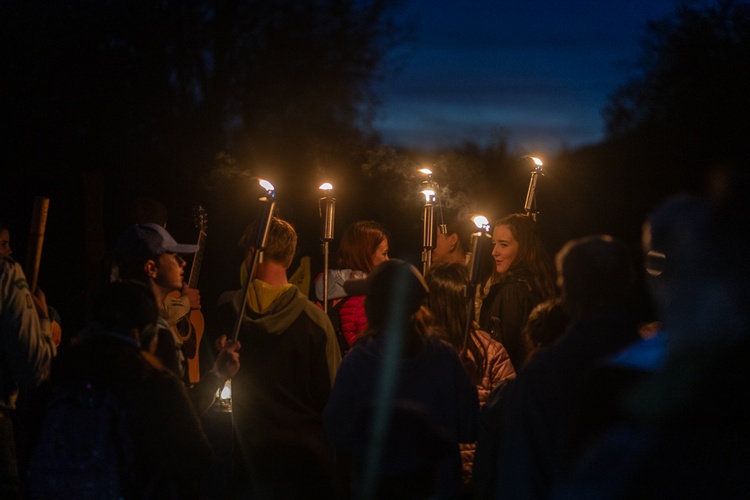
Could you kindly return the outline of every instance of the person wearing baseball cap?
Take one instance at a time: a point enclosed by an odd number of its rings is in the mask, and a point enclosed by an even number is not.
[[[182,255],[193,254],[199,249],[198,245],[178,243],[162,226],[152,223],[132,225],[120,235],[116,248],[120,280],[135,280],[146,284],[152,291],[160,312],[155,328],[143,330],[139,339],[142,347],[156,356],[190,388],[191,384],[188,373],[186,357],[181,340],[168,323],[165,305],[169,293],[182,290],[184,286],[184,268],[186,263]],[[231,342],[226,344],[217,356],[213,368],[203,375],[190,394],[196,407],[200,411],[208,408],[213,400],[213,395],[226,379],[234,375],[239,368],[238,342]],[[200,308],[199,297],[197,303],[191,307]]]
[[[122,233],[117,243],[117,255],[124,260],[134,260],[154,258],[166,253],[191,254],[196,253],[200,246],[193,244],[179,244],[167,231],[164,227],[153,223],[145,223],[143,224],[135,224]]]

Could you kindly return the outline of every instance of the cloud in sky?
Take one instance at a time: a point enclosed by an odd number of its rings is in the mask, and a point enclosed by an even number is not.
[[[604,124],[601,114],[609,96],[630,77],[641,48],[641,41],[648,20],[659,18],[673,11],[673,0],[632,0],[628,2],[603,2],[596,0],[541,0],[513,1],[469,0],[465,2],[410,0],[408,14],[417,16],[417,48],[405,58],[402,70],[375,87],[383,104],[375,125],[388,143],[429,149],[472,141],[485,144],[497,139],[499,132],[505,132],[510,143],[521,150],[551,154],[563,147],[576,147],[603,139]]]

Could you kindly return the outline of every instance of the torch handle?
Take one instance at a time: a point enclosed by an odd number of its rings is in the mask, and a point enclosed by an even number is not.
[[[327,197],[321,199],[321,202],[324,203],[325,207],[321,214],[323,217],[323,230],[322,241],[332,241],[334,238],[335,205],[336,201],[335,198]]]
[[[425,274],[431,265],[432,261],[433,235],[434,211],[434,205],[431,203],[426,203],[424,207],[423,224],[423,252],[422,256],[423,266],[423,274]]]
[[[260,224],[257,229],[255,241],[256,245],[253,249],[253,257],[251,266],[247,274],[247,279],[243,287],[243,292],[241,297],[237,315],[231,339],[236,341],[238,337],[247,301],[247,295],[258,263],[262,261],[262,254],[265,246],[270,225],[274,212],[275,204],[275,200],[270,199],[265,202],[264,208],[264,212],[260,214],[259,221]]]
[[[329,241],[324,239],[323,246],[323,266],[324,264],[323,273],[323,308],[325,313],[328,314],[328,295],[329,297],[328,289],[329,277],[328,275],[329,265],[328,261],[329,257]]]
[[[529,185],[525,202],[524,208],[526,215],[531,215],[534,220],[536,220],[536,213],[532,211],[532,206],[534,202],[535,193],[538,175],[539,171],[537,170],[532,171]]]
[[[49,198],[37,196],[35,199],[30,228],[29,235],[29,240],[25,273],[27,278],[27,282],[32,292],[36,290],[37,286],[39,270],[49,205]]]
[[[468,267],[469,271],[469,282],[467,285],[467,300],[469,303],[469,312],[464,334],[464,347],[466,346],[470,334],[472,321],[475,316],[475,300],[476,292],[480,279],[480,268],[482,261],[482,256],[487,250],[491,243],[491,237],[484,231],[479,231],[471,235],[471,255]]]
[[[323,306],[324,312],[328,313],[328,279],[329,257],[329,242],[334,239],[335,205],[336,199],[329,196],[320,199],[320,202],[326,207],[320,212],[323,219],[322,229],[323,229],[322,239],[323,243],[323,262],[324,266],[323,273]]]

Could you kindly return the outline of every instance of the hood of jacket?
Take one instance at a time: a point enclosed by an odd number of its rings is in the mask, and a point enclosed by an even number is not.
[[[350,279],[364,279],[367,275],[362,271],[353,271],[350,269],[328,269],[328,300],[338,299],[348,295],[343,288],[344,282]],[[316,298],[322,302],[324,299],[324,282],[322,273],[316,278],[315,287]]]
[[[243,312],[241,329],[250,326],[256,329],[272,334],[279,334],[287,330],[307,306],[309,301],[296,286],[290,284],[282,287],[274,287],[256,279],[250,284]],[[235,315],[241,308],[243,296],[243,290],[232,292],[231,305]]]

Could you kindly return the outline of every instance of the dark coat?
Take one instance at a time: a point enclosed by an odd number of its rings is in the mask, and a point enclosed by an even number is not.
[[[453,347],[435,337],[431,337],[415,355],[401,360],[397,376],[389,434],[384,440],[383,460],[380,481],[396,478],[403,484],[413,484],[415,477],[427,470],[438,471],[438,490],[434,498],[456,498],[461,489],[461,462],[458,443],[472,442],[475,438],[479,409],[477,393]],[[343,360],[325,415],[327,435],[337,449],[351,452],[353,456],[353,494],[356,499],[363,476],[361,468],[370,449],[369,442],[370,423],[376,409],[383,407],[376,401],[385,357],[384,339],[380,337],[368,337],[355,345]]]
[[[580,404],[586,404],[580,399],[588,376],[607,356],[617,353],[638,338],[636,322],[624,312],[611,310],[587,321],[573,323],[559,342],[539,352],[528,363],[509,387],[504,409],[497,469],[496,498],[546,498],[560,466],[559,460],[565,444],[573,437],[568,435],[571,417]]]
[[[527,354],[527,349],[522,334],[525,323],[531,310],[544,299],[543,293],[534,286],[531,277],[528,273],[521,270],[505,277],[499,282],[491,286],[487,295],[482,302],[479,318],[480,329],[489,332],[493,339],[500,341],[507,350],[516,371],[520,370]]]
[[[84,382],[114,395],[123,407],[127,419],[128,437],[132,442],[134,457],[128,475],[129,498],[197,498],[197,487],[208,471],[213,457],[210,446],[182,382],[153,356],[143,350],[130,338],[97,332],[86,336],[81,343],[70,347],[54,361],[48,395],[53,396],[57,387]]]

